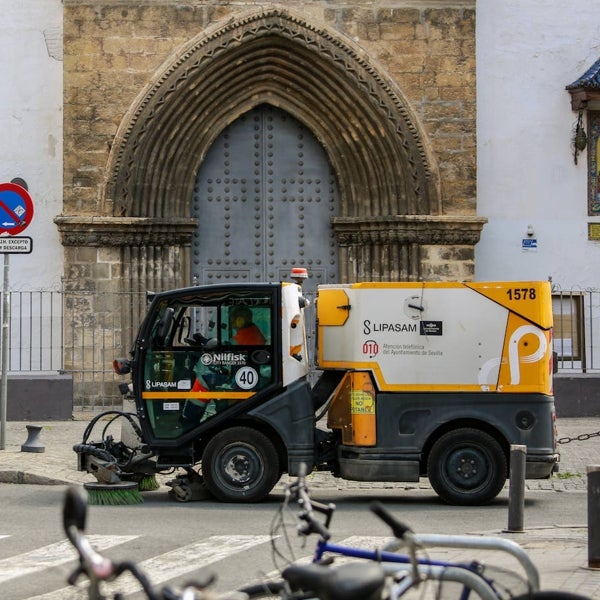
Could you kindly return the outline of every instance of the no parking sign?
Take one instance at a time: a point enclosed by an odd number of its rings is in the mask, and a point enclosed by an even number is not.
[[[0,253],[30,253],[32,249],[32,241],[30,237],[15,237],[27,228],[33,219],[34,209],[33,201],[25,188],[15,183],[0,183]]]

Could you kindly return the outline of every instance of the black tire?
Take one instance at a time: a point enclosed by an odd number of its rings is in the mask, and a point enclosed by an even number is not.
[[[454,505],[478,505],[488,503],[498,495],[505,484],[508,474],[507,458],[500,445],[492,436],[482,431],[470,428],[463,428],[450,431],[440,437],[434,444],[429,454],[427,466],[429,479],[433,488],[444,502]]]
[[[218,499],[225,502],[258,502],[266,498],[279,479],[280,466],[277,452],[271,441],[263,433],[247,427],[233,427],[217,434],[207,445],[202,458],[202,472],[207,489]]]
[[[592,600],[591,598],[577,594],[560,591],[540,591],[518,596],[512,600]]]

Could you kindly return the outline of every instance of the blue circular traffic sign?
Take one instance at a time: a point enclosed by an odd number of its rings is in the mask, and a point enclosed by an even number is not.
[[[0,183],[0,235],[7,234],[11,236],[16,235],[25,230],[32,220],[34,212],[34,207],[33,202],[27,190],[19,185],[12,183]]]

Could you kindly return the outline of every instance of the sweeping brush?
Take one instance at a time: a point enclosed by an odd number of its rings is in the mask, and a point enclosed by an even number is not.
[[[121,481],[133,482],[137,483],[139,491],[142,492],[154,491],[160,489],[160,484],[157,479],[155,474],[146,474],[142,475],[136,474],[134,475],[130,474],[126,474],[120,473]]]
[[[143,475],[138,484],[138,488],[140,492],[153,491],[157,490],[161,487],[155,475],[151,474],[151,475]]]
[[[134,482],[122,482],[111,484],[107,484],[95,482],[84,483],[84,488],[87,493],[87,501],[89,505],[126,505],[139,504],[143,503],[143,499],[138,489],[138,485]]]

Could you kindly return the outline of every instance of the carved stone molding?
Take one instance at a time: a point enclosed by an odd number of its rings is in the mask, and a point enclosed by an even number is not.
[[[341,215],[436,214],[441,213],[438,168],[416,116],[397,85],[372,66],[363,51],[348,38],[322,25],[316,26],[282,7],[251,13],[204,32],[182,49],[173,62],[166,64],[122,121],[112,146],[106,190],[107,206],[112,204],[114,216],[183,216],[188,214],[196,174],[215,137],[242,114],[263,103],[281,108],[306,125],[322,144],[339,182]],[[369,201],[364,202],[367,189]]]
[[[119,247],[126,246],[190,246],[193,233],[196,227],[196,219],[190,218],[172,218],[166,219],[125,217],[121,218],[109,217],[85,217],[59,216],[53,221],[57,224],[63,246]]]
[[[331,219],[338,243],[342,246],[358,245],[366,243],[416,243],[422,245],[474,245],[479,241],[482,229],[488,219],[475,216],[442,216],[420,215],[397,215],[380,217],[357,217],[351,218],[335,217]]]

